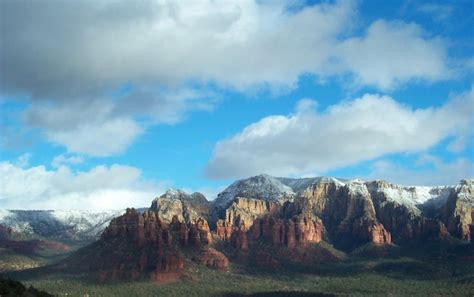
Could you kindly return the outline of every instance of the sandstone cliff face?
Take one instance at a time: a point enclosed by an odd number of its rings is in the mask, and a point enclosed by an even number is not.
[[[355,181],[349,184],[345,184],[333,179],[328,179],[311,185],[305,190],[301,194],[295,201],[294,206],[287,207],[286,213],[311,213],[322,218],[325,225],[328,230],[329,236],[335,243],[344,247],[352,247],[367,242],[371,242],[379,244],[391,244],[391,234],[377,218],[377,214],[371,196],[365,183],[359,181]]]
[[[382,190],[390,187],[391,185],[382,181],[377,181],[369,184],[369,188],[374,205],[377,217],[384,226],[390,230],[396,242],[402,242],[407,240],[422,239],[444,239],[448,235],[444,224],[437,220],[424,217],[421,211],[417,208],[394,201]]]
[[[354,238],[356,242],[360,242],[361,243],[366,242],[370,242],[376,245],[390,244],[392,241],[390,232],[388,232],[382,224],[372,220],[367,220],[361,219],[363,220],[357,220],[353,223],[352,232],[352,238]]]
[[[299,195],[299,199],[295,203],[300,210],[310,210],[316,215],[321,217],[326,215],[335,219],[336,220],[342,216],[344,212],[344,207],[343,209],[335,207],[334,200],[338,200],[338,196],[340,196],[340,190],[343,185],[333,180],[329,180],[313,184],[312,184]],[[342,210],[339,213],[338,210]]]
[[[472,181],[466,181],[455,187],[402,187],[382,181],[365,182],[358,180],[342,182],[332,178],[305,179],[301,180],[270,178],[266,176],[257,176],[226,190],[216,211],[212,213],[215,219],[208,224],[211,211],[211,204],[199,192],[191,195],[173,189],[154,201],[151,208],[142,214],[130,209],[124,215],[113,220],[103,234],[99,245],[99,252],[90,268],[103,279],[136,279],[144,276],[157,281],[171,281],[179,278],[185,266],[185,255],[192,251],[192,260],[215,269],[228,269],[229,261],[225,255],[213,248],[212,229],[220,240],[213,246],[228,245],[226,251],[234,260],[266,267],[277,267],[281,261],[297,261],[310,263],[319,256],[326,258],[338,258],[322,245],[315,244],[325,240],[339,248],[350,250],[362,244],[386,245],[395,242],[401,244],[408,240],[442,240],[452,235],[469,241],[473,231],[473,199],[474,193]],[[426,201],[430,202],[430,208],[423,206]],[[242,197],[238,193],[255,195]],[[181,253],[181,248],[186,248],[186,253]],[[257,188],[263,185],[265,190]]]
[[[145,211],[142,215],[133,209],[127,209],[125,214],[117,218],[113,219],[102,235],[101,239],[98,244],[98,250],[94,260],[91,264],[90,269],[98,274],[99,279],[105,280],[110,279],[120,279],[133,280],[143,277],[147,277],[155,281],[166,282],[175,280],[180,277],[185,265],[185,259],[179,248],[184,247],[190,247],[202,255],[197,259],[200,263],[221,269],[225,268],[228,264],[224,256],[216,251],[209,251],[208,247],[212,242],[212,236],[207,221],[201,218],[194,223],[181,222],[176,214],[169,224],[160,218],[158,211]]]
[[[217,220],[216,227],[216,235],[223,240],[230,241],[233,233],[238,231],[245,232],[250,229],[256,219],[268,214],[275,215],[277,216],[282,206],[274,202],[239,197],[235,199],[233,203],[225,210],[225,218]],[[236,241],[235,236],[242,236],[240,235],[235,235],[233,240]]]
[[[277,214],[280,209],[280,205],[276,203],[262,200],[243,198],[239,197],[234,201],[230,207],[226,209],[225,214],[225,221],[228,225],[232,226],[237,227],[245,231],[249,229],[253,225],[254,220],[266,214]]]
[[[256,220],[248,232],[253,240],[257,240],[262,239],[274,246],[285,246],[291,249],[295,248],[297,246],[304,246],[310,243],[318,243],[323,240],[324,232],[324,227],[322,221],[317,218],[311,218],[303,215],[287,220],[270,216],[267,216]]]
[[[446,203],[441,210],[440,219],[446,224],[448,232],[466,241],[471,241],[472,235],[470,229],[470,225],[474,223],[473,219],[474,217],[474,181],[463,180],[458,187],[453,190]]]
[[[217,235],[222,239],[229,240],[235,230],[249,230],[256,219],[268,214],[278,218],[289,218],[303,214],[310,214],[321,218],[324,223],[328,240],[338,245],[343,243],[350,248],[365,242],[372,242],[378,244],[389,244],[393,241],[400,243],[410,240],[443,239],[450,235],[466,240],[470,240],[470,225],[473,221],[474,190],[472,181],[463,181],[460,185],[453,187],[403,187],[379,180],[368,182],[358,180],[342,181],[332,178],[307,178],[303,179],[273,178],[263,175],[237,182],[220,194],[222,201],[229,197],[233,199],[218,215],[216,226]],[[253,193],[255,197],[236,198],[238,193]],[[283,197],[285,192],[293,197],[282,202],[275,197]],[[262,185],[271,185],[269,192],[257,188]],[[268,205],[268,201],[275,201],[274,211]],[[426,212],[426,205],[431,205],[433,209],[432,213]]]
[[[226,256],[222,253],[218,251],[213,248],[207,248],[209,249],[202,250],[199,255],[197,261],[202,264],[208,267],[216,269],[223,270],[227,269],[229,265],[229,261]]]
[[[299,194],[294,202],[287,202],[282,207],[278,204],[266,201],[246,198],[238,198],[225,210],[225,217],[216,223],[216,234],[223,240],[230,241],[234,247],[248,246],[248,239],[244,239],[244,233],[249,230],[251,240],[263,239],[274,246],[285,245],[289,248],[313,242],[320,242],[325,232],[323,221],[328,229],[328,235],[337,244],[349,247],[367,242],[372,242],[378,244],[391,244],[391,234],[377,219],[376,211],[369,192],[364,182],[357,182],[348,186],[333,179],[326,179],[311,185]],[[240,233],[232,235],[238,231]]]

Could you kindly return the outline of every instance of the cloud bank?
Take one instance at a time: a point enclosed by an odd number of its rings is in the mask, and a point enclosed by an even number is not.
[[[356,1],[341,1],[289,8],[290,3],[246,0],[233,3],[207,0],[199,1],[53,1],[7,1],[0,2],[0,95],[6,98],[21,96],[30,104],[23,118],[28,127],[36,128],[50,141],[66,147],[69,152],[100,156],[120,154],[150,125],[176,123],[184,119],[188,113],[198,110],[211,110],[216,102],[214,96],[207,91],[198,91],[185,87],[192,82],[205,89],[208,84],[244,92],[261,88],[294,89],[301,74],[312,74],[319,78],[342,77],[357,86],[372,86],[385,90],[413,80],[436,81],[450,77],[447,43],[439,36],[430,36],[417,25],[396,21],[377,20],[362,30],[357,30],[358,11]],[[112,95],[125,85],[133,86],[127,91]]]
[[[66,166],[61,166],[54,170],[48,170],[44,166],[24,167],[4,161],[0,163],[1,184],[0,191],[0,203],[4,209],[92,209],[96,210],[121,209],[128,207],[148,207],[153,198],[164,190],[165,183],[146,182],[142,180],[140,170],[134,167],[121,165],[103,166],[97,166],[87,171],[74,171]]]
[[[425,151],[447,137],[452,136],[461,138],[472,134],[474,107],[474,87],[471,90],[454,97],[438,108],[415,109],[397,102],[392,97],[368,94],[351,101],[344,101],[331,106],[323,111],[316,111],[316,101],[305,99],[300,101],[294,113],[286,116],[281,115],[269,116],[248,126],[239,133],[216,143],[213,155],[206,168],[206,175],[211,178],[238,178],[258,174],[262,172],[280,176],[301,175],[310,172],[320,173],[370,160],[389,154],[409,152],[416,153]]]

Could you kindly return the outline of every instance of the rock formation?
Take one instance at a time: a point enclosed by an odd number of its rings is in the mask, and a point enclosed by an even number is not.
[[[321,220],[317,218],[309,218],[305,216],[298,216],[288,220],[286,220],[268,215],[263,218],[257,219],[251,227],[249,232],[253,240],[258,240],[262,239],[274,246],[285,246],[291,249],[295,248],[297,245],[304,246],[310,243],[318,243],[323,239],[324,231],[324,227]]]
[[[428,240],[439,241],[454,236],[466,241],[471,240],[473,229],[473,205],[474,187],[472,181],[463,181],[455,187],[404,187],[381,181],[366,182],[361,180],[343,181],[332,178],[311,178],[299,179],[277,178],[262,175],[234,183],[220,194],[215,203],[210,203],[199,193],[190,194],[177,190],[171,190],[154,200],[150,209],[142,213],[128,208],[125,214],[112,220],[89,256],[90,269],[102,279],[135,279],[147,277],[151,280],[165,282],[178,279],[185,268],[186,262],[191,260],[209,267],[222,270],[229,269],[228,255],[234,261],[265,267],[277,267],[284,261],[296,261],[312,263],[318,252],[324,258],[338,258],[320,243],[325,240],[337,248],[349,251],[368,243],[378,246],[404,243],[411,240],[424,241]]]
[[[202,218],[198,218],[195,223],[181,221],[179,216],[175,215],[169,223],[161,219],[159,211],[155,210],[146,211],[141,214],[133,209],[127,209],[125,214],[112,220],[104,232],[93,255],[94,259],[91,263],[90,270],[96,272],[100,280],[117,279],[133,280],[143,277],[147,277],[153,281],[166,282],[178,279],[185,267],[185,257],[179,248],[190,248],[200,255],[195,260],[208,266],[220,269],[225,269],[229,263],[225,256],[217,251],[210,249],[209,246],[212,242],[212,236],[207,221]]]
[[[228,208],[237,197],[243,197],[272,202],[282,205],[288,201],[292,201],[295,195],[295,193],[292,188],[280,182],[277,178],[264,174],[241,180],[235,182],[220,193],[218,195],[214,202],[217,211],[219,212]]]
[[[179,221],[184,221],[188,223],[195,223],[198,219],[203,218],[207,220],[209,216],[211,205],[201,193],[196,192],[192,194],[188,194],[182,190],[170,189],[163,195],[153,200],[150,209],[157,212],[162,221],[170,223],[173,217],[177,216]]]
[[[446,225],[449,232],[466,241],[471,241],[472,235],[469,226],[474,223],[473,219],[474,217],[474,181],[462,180],[460,184],[451,191],[446,203],[441,210],[440,218]]]
[[[233,202],[225,211],[225,221],[228,225],[238,227],[244,230],[248,230],[252,225],[255,219],[267,214],[278,214],[280,210],[280,205],[274,202],[269,201],[246,198],[238,197]]]
[[[209,248],[201,251],[198,257],[197,262],[206,266],[216,269],[223,270],[227,269],[229,265],[229,261],[226,256],[222,253],[218,251],[213,248]]]

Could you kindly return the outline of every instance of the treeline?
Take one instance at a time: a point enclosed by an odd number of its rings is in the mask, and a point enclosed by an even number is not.
[[[0,296],[3,297],[14,297],[12,296],[19,297],[52,297],[52,295],[44,291],[39,290],[31,286],[27,287],[20,282],[5,278],[0,275]]]

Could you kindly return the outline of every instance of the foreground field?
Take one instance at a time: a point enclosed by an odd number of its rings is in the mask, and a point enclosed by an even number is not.
[[[474,273],[472,263],[460,261],[448,260],[425,262],[412,257],[399,256],[375,259],[361,256],[353,256],[339,263],[323,264],[316,267],[287,267],[283,270],[273,271],[250,270],[234,265],[231,272],[216,271],[190,263],[183,279],[175,283],[165,284],[152,283],[145,280],[137,282],[112,282],[100,284],[92,280],[86,275],[70,275],[25,273],[15,276],[25,283],[58,296],[115,296],[244,296],[404,296],[474,296]]]

